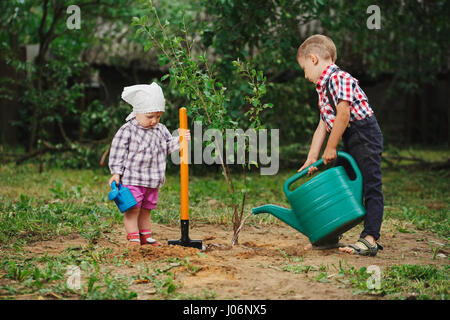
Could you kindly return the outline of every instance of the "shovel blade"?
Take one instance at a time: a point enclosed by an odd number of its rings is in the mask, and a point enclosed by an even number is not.
[[[194,240],[188,239],[186,240],[180,239],[178,240],[168,240],[168,244],[171,245],[178,245],[186,247],[191,247],[196,248],[202,250],[202,240]]]
[[[180,224],[181,228],[181,239],[177,240],[168,240],[168,244],[171,245],[180,245],[186,247],[191,247],[196,248],[202,250],[202,240],[191,240],[189,237],[189,220],[184,220],[182,219]]]

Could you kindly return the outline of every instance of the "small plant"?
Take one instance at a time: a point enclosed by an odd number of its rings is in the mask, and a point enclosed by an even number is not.
[[[137,298],[137,292],[129,291],[128,286],[129,279],[126,277],[117,276],[113,276],[109,273],[102,276],[99,272],[95,272],[88,277],[87,281],[87,285],[83,285],[84,291],[83,295],[82,293],[82,298],[92,300],[129,300]]]
[[[13,261],[3,261],[1,268],[7,270],[5,277],[19,282],[24,286],[20,291],[31,292],[40,292],[53,291],[52,287],[56,285],[58,281],[64,279],[64,266],[60,263],[56,261],[48,261],[45,266],[41,268],[37,266],[33,265],[32,261],[21,263],[17,263]]]
[[[39,267],[34,267],[33,280],[33,285],[40,289],[44,284],[63,279],[64,275],[64,270],[61,264],[56,262],[52,261],[47,263],[46,267],[42,269],[37,268]]]
[[[372,275],[367,272],[367,267],[361,267],[360,269],[356,269],[354,266],[350,266],[346,260],[345,263],[345,267],[341,260],[339,260],[339,265],[337,269],[338,273],[335,278],[339,282],[345,285],[350,285],[355,289],[353,294],[367,293],[368,294],[379,294],[379,291],[372,289],[367,288],[367,279]],[[333,267],[335,267],[333,263]]]
[[[308,273],[313,271],[317,271],[317,270],[314,266],[297,264],[295,265],[287,265],[281,270],[298,274],[299,273]]]
[[[19,281],[23,281],[25,280],[33,274],[33,270],[30,268],[23,265],[19,265],[14,262],[15,261],[10,261],[9,263],[8,270],[8,274],[7,274],[11,279]]]
[[[61,180],[57,179],[55,183],[55,188],[49,188],[49,191],[58,199],[62,199],[67,198],[68,194],[63,190]]]
[[[288,254],[283,250],[282,249],[278,249],[278,250],[283,257],[284,258],[288,260],[290,260],[290,258]]]
[[[325,272],[320,272],[316,278],[315,277],[315,281],[324,283],[328,283],[331,282],[328,278],[328,274]]]
[[[178,286],[174,283],[173,279],[173,275],[170,271],[165,273],[166,276],[161,279],[157,278],[155,278],[154,283],[158,293],[163,296],[167,297],[174,293]]]
[[[189,258],[187,255],[181,262],[181,263],[186,269],[190,274],[194,274],[198,272],[203,267],[199,266],[196,266],[191,264],[189,260]]]
[[[80,232],[81,236],[87,239],[91,244],[95,244],[102,233],[98,226],[96,225],[92,225],[94,226],[86,226],[84,229],[80,230]]]
[[[433,255],[433,260],[436,260],[437,255],[441,249],[445,247],[445,244],[441,244],[434,242],[428,241],[428,245],[429,245],[432,251]],[[434,245],[435,243],[436,245],[436,246]]]

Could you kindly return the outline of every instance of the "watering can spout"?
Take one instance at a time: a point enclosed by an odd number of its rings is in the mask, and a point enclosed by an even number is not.
[[[268,213],[273,215],[297,230],[303,234],[304,234],[303,228],[301,227],[297,218],[293,211],[293,210],[285,208],[270,204],[253,208],[252,211],[253,214]]]

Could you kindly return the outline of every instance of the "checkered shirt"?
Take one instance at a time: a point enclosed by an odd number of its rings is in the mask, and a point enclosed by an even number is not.
[[[358,85],[359,81],[346,72],[339,69],[337,65],[331,63],[323,72],[316,85],[316,90],[319,96],[319,100],[318,104],[322,120],[326,123],[327,131],[331,132],[335,118],[335,114],[331,105],[328,100],[325,85],[330,78],[329,85],[330,93],[334,101],[336,107],[339,100],[344,100],[349,102],[350,106],[350,122],[363,119],[372,115],[373,111],[368,103],[368,99],[364,92]]]
[[[165,126],[160,123],[150,129],[146,129],[139,125],[136,119],[132,119],[123,125],[114,136],[111,146],[109,158],[109,167],[112,174],[119,174],[121,177],[121,182],[126,185],[131,185],[158,188],[162,187],[165,181],[166,160],[168,154],[180,148],[179,137],[173,137]]]

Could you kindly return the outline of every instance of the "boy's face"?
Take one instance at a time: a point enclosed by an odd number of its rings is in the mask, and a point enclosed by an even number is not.
[[[320,65],[318,56],[311,54],[309,54],[309,55],[305,57],[301,57],[297,60],[302,70],[304,71],[306,79],[315,84],[316,84],[321,75],[323,71],[321,64]]]
[[[135,115],[136,119],[141,126],[148,129],[153,127],[158,124],[161,116],[163,112],[151,112],[153,113],[137,114]]]

